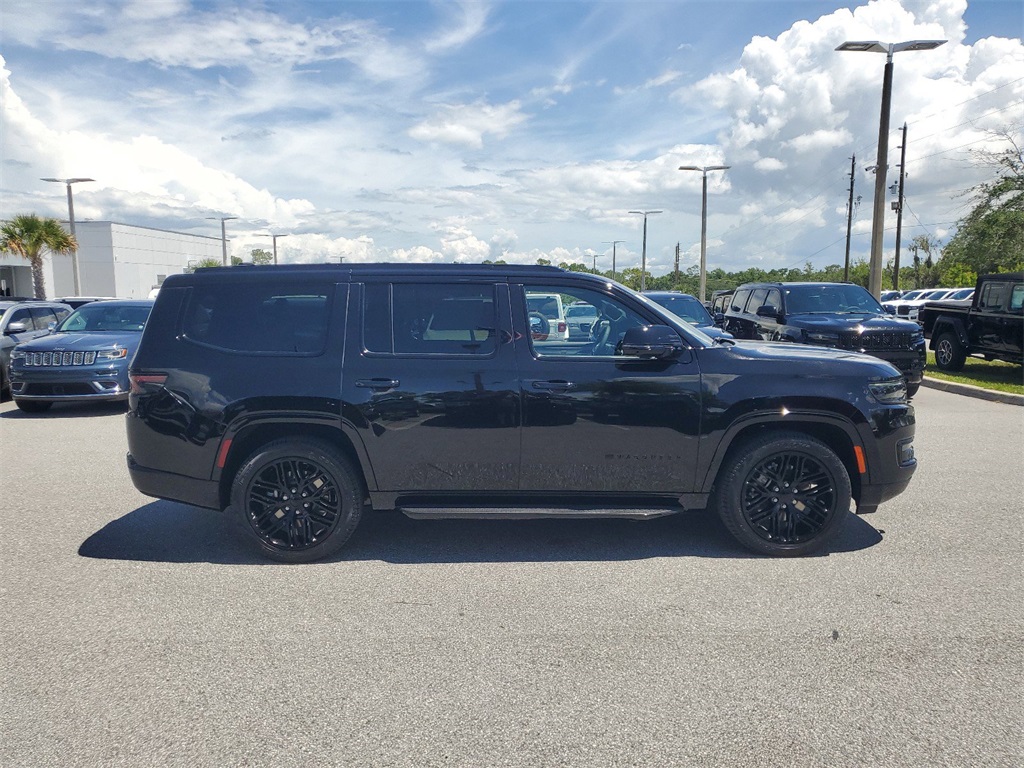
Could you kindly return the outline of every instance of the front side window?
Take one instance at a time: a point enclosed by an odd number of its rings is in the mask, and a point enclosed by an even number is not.
[[[650,323],[623,303],[600,292],[584,288],[543,285],[524,285],[528,321],[530,326],[530,344],[535,357],[569,356],[576,357],[613,357],[619,354],[618,345],[628,328],[646,325]],[[557,316],[550,317],[535,306],[572,306],[574,315],[585,315],[591,319],[586,332],[568,334],[559,329]]]
[[[1024,306],[1024,284],[1015,284],[1012,289],[1009,305],[1009,311],[1018,313],[1022,312],[1022,306]]]
[[[736,292],[731,298],[729,309],[734,312],[742,312],[744,305],[750,294],[750,289],[744,289]]]
[[[186,308],[183,329],[185,337],[192,341],[236,352],[310,354],[320,354],[325,346],[331,293],[334,287],[321,284],[291,285],[284,288],[271,284],[230,284],[199,286],[192,290]]]
[[[366,351],[389,354],[490,355],[496,350],[498,335],[494,284],[442,284],[380,283],[364,285],[363,330],[363,346]]]

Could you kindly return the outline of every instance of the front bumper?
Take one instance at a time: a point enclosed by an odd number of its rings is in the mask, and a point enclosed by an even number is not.
[[[69,369],[26,369],[19,366],[11,368],[11,388],[13,397],[23,400],[58,401],[93,400],[124,400],[129,396],[127,369],[104,366],[84,368],[80,366]]]

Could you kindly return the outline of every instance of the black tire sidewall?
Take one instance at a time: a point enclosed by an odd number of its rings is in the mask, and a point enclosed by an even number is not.
[[[846,467],[833,450],[816,438],[796,433],[786,432],[765,435],[748,440],[738,447],[723,466],[715,487],[715,504],[718,515],[731,534],[745,547],[759,553],[774,556],[801,556],[815,552],[826,546],[848,517],[852,495],[851,483]],[[836,498],[836,507],[831,517],[817,534],[805,541],[794,544],[780,544],[764,539],[753,530],[742,511],[742,486],[749,472],[758,464],[779,452],[802,453],[819,462],[832,476]]]
[[[247,458],[233,478],[231,489],[231,513],[243,536],[266,557],[285,563],[304,563],[326,558],[338,552],[351,536],[359,522],[366,494],[361,478],[349,462],[337,449],[322,441],[298,438],[284,438],[269,443],[257,450]],[[318,544],[303,550],[283,550],[270,545],[253,527],[249,520],[246,500],[251,482],[268,465],[288,458],[299,459],[316,463],[328,473],[337,486],[342,500],[341,518],[333,530]]]

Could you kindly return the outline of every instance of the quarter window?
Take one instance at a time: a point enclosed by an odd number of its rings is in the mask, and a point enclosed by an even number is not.
[[[206,286],[192,291],[186,308],[183,329],[185,337],[193,341],[231,351],[278,354],[320,354],[325,347],[331,291],[334,287],[321,284],[294,285],[283,290],[272,284],[232,284]]]

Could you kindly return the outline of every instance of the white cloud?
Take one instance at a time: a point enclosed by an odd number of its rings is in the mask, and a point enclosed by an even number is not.
[[[441,3],[436,6],[439,10],[453,9],[452,15],[455,19],[455,25],[440,32],[424,44],[425,49],[431,53],[444,52],[461,46],[481,34],[485,27],[489,10],[486,4],[478,2]]]
[[[434,115],[421,122],[409,130],[409,136],[420,141],[463,145],[475,148],[483,147],[485,135],[490,135],[500,138],[507,136],[510,130],[527,121],[527,116],[521,110],[520,101],[513,101],[505,104],[493,105],[481,102],[461,105],[445,105],[439,108]]]

